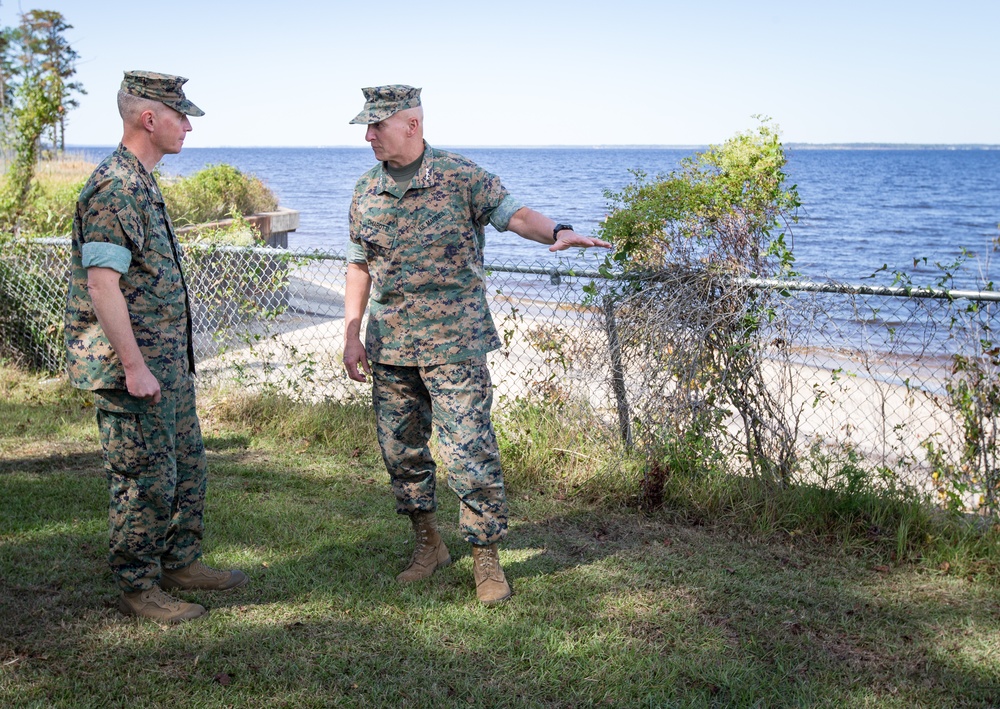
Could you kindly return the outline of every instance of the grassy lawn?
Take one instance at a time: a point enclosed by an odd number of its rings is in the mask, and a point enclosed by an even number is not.
[[[864,551],[797,535],[754,535],[732,525],[680,525],[666,512],[646,516],[631,510],[586,504],[540,487],[511,484],[512,529],[500,555],[516,595],[504,606],[486,609],[475,600],[469,551],[456,535],[457,502],[441,481],[441,520],[455,563],[420,585],[398,586],[392,579],[407,561],[411,542],[407,520],[396,515],[366,406],[323,408],[320,427],[276,421],[263,408],[250,418],[227,415],[225,399],[203,397],[203,420],[211,467],[205,548],[208,563],[247,570],[252,584],[227,594],[199,592],[181,594],[212,609],[208,617],[170,628],[119,616],[106,561],[107,501],[93,410],[84,397],[59,384],[0,367],[0,707],[224,706],[677,706],[984,707],[1000,705],[1000,596],[995,580],[959,577],[928,565],[889,563]]]

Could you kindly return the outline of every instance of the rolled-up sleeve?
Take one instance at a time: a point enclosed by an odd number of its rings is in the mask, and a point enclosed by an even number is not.
[[[359,244],[352,241],[347,244],[346,257],[348,263],[367,263],[364,247]]]
[[[97,267],[110,268],[121,274],[126,274],[132,262],[133,252],[141,250],[145,241],[145,231],[143,222],[133,200],[123,196],[128,194],[120,180],[113,179],[104,182],[89,198],[81,232],[81,260],[84,268]]]
[[[499,231],[507,231],[511,216],[524,205],[510,195],[503,185],[499,177],[473,164],[470,177],[472,210],[476,221],[484,226],[487,222]]]
[[[489,218],[489,222],[493,227],[499,231],[506,231],[513,215],[524,206],[519,200],[508,194],[496,209],[494,209]]]
[[[105,242],[89,242],[82,244],[81,249],[82,264],[84,268],[97,267],[110,268],[121,274],[127,274],[133,256],[128,248],[116,244]]]

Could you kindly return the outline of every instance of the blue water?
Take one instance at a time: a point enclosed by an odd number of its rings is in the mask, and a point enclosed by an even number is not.
[[[954,261],[965,247],[977,255],[955,287],[976,287],[982,279],[977,271],[986,269],[991,244],[1000,234],[1000,150],[857,150],[795,149],[787,148],[789,181],[797,185],[803,205],[790,233],[798,271],[813,278],[860,282],[882,266],[911,273],[918,285],[930,285],[940,270],[934,264]],[[347,242],[347,215],[353,186],[358,176],[375,162],[369,148],[186,148],[181,154],[165,157],[160,168],[166,174],[188,175],[208,164],[228,163],[262,178],[278,194],[281,205],[300,210],[300,228],[288,238],[290,248],[343,252]],[[693,150],[666,149],[590,148],[525,149],[513,148],[470,148],[457,150],[502,177],[507,188],[524,203],[557,220],[571,223],[582,233],[593,233],[606,212],[605,190],[619,190],[631,180],[630,169],[640,169],[651,175],[668,172]],[[486,253],[488,262],[530,262],[555,258],[543,247],[510,234],[490,232]],[[597,253],[582,256],[576,251],[560,257],[576,266],[597,264]],[[93,158],[108,150],[87,148]],[[883,273],[874,282],[888,283],[891,278]]]

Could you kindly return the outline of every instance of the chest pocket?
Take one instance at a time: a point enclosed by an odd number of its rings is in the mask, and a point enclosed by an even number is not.
[[[170,235],[171,229],[163,204],[155,204],[156,209],[150,213],[149,236],[148,248],[173,262],[176,258]]]
[[[365,218],[361,223],[360,232],[360,237],[364,243],[379,252],[391,249],[395,242],[397,229],[388,218],[383,221],[369,218]]]
[[[439,211],[421,220],[415,220],[415,226],[413,227],[414,237],[417,242],[424,246],[428,246],[449,235],[454,236],[452,231],[442,229],[440,224],[446,215],[444,211]]]
[[[124,205],[117,213],[117,218],[120,226],[125,235],[137,250],[141,251],[145,246],[147,226],[137,211],[130,205]]]

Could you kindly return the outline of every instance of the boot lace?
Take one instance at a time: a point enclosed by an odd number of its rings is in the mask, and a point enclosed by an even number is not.
[[[199,559],[191,565],[190,570],[191,575],[206,577],[216,580],[220,580],[226,576],[226,572],[218,570],[206,565]]]
[[[417,530],[416,529],[415,552],[430,546],[430,536],[431,538],[430,530],[422,527]]]
[[[155,604],[161,608],[172,611],[176,610],[181,606],[181,601],[169,595],[157,586],[156,586],[144,593],[141,597],[143,601]]]
[[[492,547],[480,547],[477,553],[475,561],[482,577],[494,580],[499,580],[499,560],[497,551]]]

